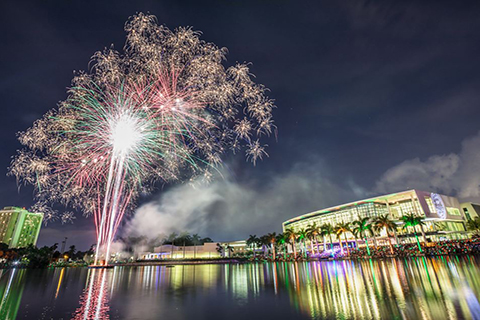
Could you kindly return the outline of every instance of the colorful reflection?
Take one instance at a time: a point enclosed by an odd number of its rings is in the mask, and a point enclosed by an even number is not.
[[[292,305],[313,318],[324,318],[335,317],[345,319],[355,318],[370,319],[392,318],[397,319],[443,319],[476,318],[480,313],[480,306],[478,299],[480,292],[480,280],[478,268],[472,268],[468,257],[460,264],[457,258],[427,259],[422,257],[406,261],[392,259],[383,261],[375,261],[369,260],[360,262],[342,261],[302,263],[289,264],[285,266],[286,271],[280,279],[280,283],[288,290]],[[287,272],[296,277],[294,281],[287,278]]]
[[[12,320],[17,318],[17,315],[19,308],[23,292],[25,282],[24,271],[15,268],[10,270],[0,270],[0,293],[1,297],[0,308],[0,319]]]
[[[369,260],[360,262],[342,261],[299,263],[289,263],[261,266],[277,272],[266,272],[268,276],[265,285],[282,286],[288,292],[292,306],[312,318],[375,319],[387,318],[402,319],[447,319],[470,318],[480,314],[480,306],[478,301],[480,281],[478,268],[471,268],[468,261],[461,263],[451,262],[452,258],[434,259],[417,258],[409,261],[394,260],[376,261]]]
[[[111,269],[91,269],[69,268],[38,272],[31,270],[15,271],[9,270],[0,275],[0,293],[4,294],[0,305],[1,319],[8,319],[9,314],[24,319],[34,319],[40,313],[44,319],[55,319],[70,315],[75,319],[226,319],[332,319],[480,319],[480,257],[453,257],[348,261],[329,261],[286,263],[261,263],[210,265],[123,267]],[[23,288],[23,299],[18,307]]]
[[[72,319],[78,320],[82,319],[85,320],[96,319],[109,319],[108,288],[108,269],[90,269],[87,278],[86,287],[80,299],[80,306],[76,311]]]

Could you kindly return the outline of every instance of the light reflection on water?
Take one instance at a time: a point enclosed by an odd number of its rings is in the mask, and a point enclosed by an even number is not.
[[[77,320],[86,319],[109,319],[108,289],[108,279],[109,273],[103,269],[92,269],[91,272],[87,278],[87,283],[80,300],[80,306],[76,311],[73,319]],[[115,279],[115,271],[112,278]],[[61,283],[61,279],[59,279],[59,287]],[[113,290],[113,284],[111,286]]]
[[[118,267],[110,269],[0,270],[0,319],[130,319],[247,319],[319,319],[326,318],[349,319],[480,319],[480,259],[472,257],[443,257],[434,259],[423,258],[376,261],[331,261],[327,262],[178,266],[171,268],[160,266],[132,267]]]

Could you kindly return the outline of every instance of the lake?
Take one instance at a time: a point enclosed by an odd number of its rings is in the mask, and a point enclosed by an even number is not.
[[[208,265],[191,265],[168,268],[164,266],[118,267],[111,269],[64,268],[40,270],[13,269],[0,271],[0,319],[248,319],[480,319],[480,257],[451,257],[350,261],[334,261]]]

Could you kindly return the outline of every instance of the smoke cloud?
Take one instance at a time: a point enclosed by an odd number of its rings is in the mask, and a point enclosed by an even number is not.
[[[428,191],[434,191],[455,196],[466,201],[477,201],[480,197],[480,133],[463,141],[460,152],[441,155],[434,155],[424,160],[417,158],[407,160],[387,170],[377,181],[372,190],[366,190],[352,181],[342,184],[329,178],[327,169],[319,159],[298,163],[282,174],[267,173],[259,177],[246,177],[240,181],[225,171],[210,184],[203,184],[199,182],[177,186],[159,195],[156,199],[139,207],[127,225],[124,234],[131,237],[145,236],[149,239],[157,239],[174,232],[184,232],[197,233],[204,237],[210,237],[216,241],[227,241],[247,238],[249,234],[263,235],[269,232],[281,231],[281,222],[304,213],[370,196],[413,188]]]
[[[359,197],[363,190],[351,183],[343,187],[329,180],[324,173],[326,169],[319,165],[320,161],[312,161],[297,164],[283,174],[267,174],[243,181],[238,181],[226,173],[222,173],[222,177],[207,185],[199,183],[178,186],[158,196],[158,198],[138,208],[134,216],[125,229],[128,236],[146,236],[152,239],[173,232],[184,232],[197,233],[204,237],[210,237],[215,241],[227,241],[247,238],[249,234],[263,235],[268,232],[281,231],[281,222],[298,215]]]
[[[453,153],[445,155],[434,155],[423,161],[417,158],[407,160],[386,171],[376,183],[375,192],[380,193],[393,192],[410,188],[414,188],[427,191],[435,191],[459,197],[461,199],[471,201],[478,200],[480,196],[480,132],[476,136],[466,139],[462,142],[461,151],[457,154]]]

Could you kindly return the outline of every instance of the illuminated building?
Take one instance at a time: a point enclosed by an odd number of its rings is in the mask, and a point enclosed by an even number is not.
[[[9,248],[16,248],[25,247],[31,244],[36,245],[43,218],[43,213],[31,213],[24,209],[16,207],[6,207],[0,211],[0,242],[8,244]]]
[[[382,215],[386,215],[397,224],[397,233],[400,240],[411,237],[403,227],[401,216],[408,214],[413,214],[421,217],[424,223],[423,229],[428,239],[435,240],[450,238],[465,238],[467,233],[465,226],[466,216],[459,202],[456,198],[439,194],[415,190],[409,190],[401,192],[374,197],[320,210],[293,218],[283,223],[283,230],[292,229],[296,231],[303,229],[314,223],[318,226],[328,223],[334,226],[340,223],[346,223],[365,218],[374,218]],[[382,239],[388,236],[383,229],[377,236]],[[350,242],[356,238],[349,231],[346,235]]]
[[[469,202],[465,202],[467,203],[462,203],[461,206],[463,212],[467,220],[474,219],[480,216],[480,204],[473,203]]]
[[[167,244],[154,248],[154,253],[144,253],[141,258],[146,260],[169,259],[181,259],[204,258],[212,258],[229,257],[234,254],[246,252],[247,251],[245,239],[240,241],[220,242],[204,243],[203,245],[191,246],[178,246]],[[222,249],[218,250],[220,246]]]

